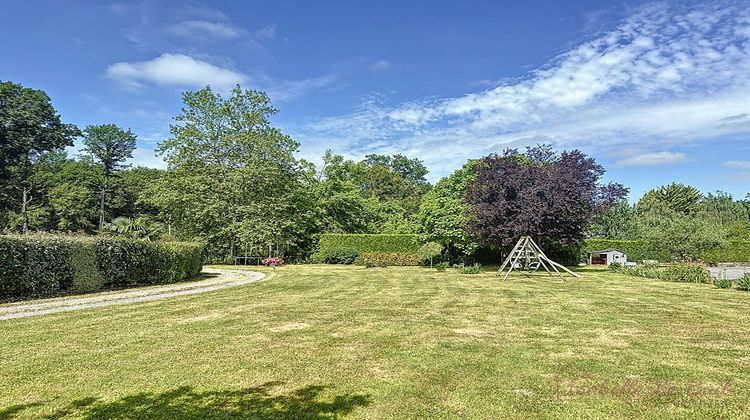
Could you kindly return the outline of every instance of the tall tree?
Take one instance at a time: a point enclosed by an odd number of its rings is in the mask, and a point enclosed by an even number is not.
[[[100,187],[100,200],[99,229],[103,229],[105,216],[105,194],[110,176],[115,172],[123,167],[125,160],[132,158],[132,154],[136,147],[137,137],[129,130],[124,130],[114,124],[105,124],[101,125],[88,125],[84,131],[85,135],[83,142],[84,146],[83,151],[89,154],[101,164],[103,172],[103,181]]]
[[[476,161],[469,162],[449,176],[439,180],[431,190],[425,194],[421,202],[417,219],[419,223],[419,232],[424,242],[435,241],[448,248],[448,252],[468,254],[476,249],[478,244],[467,232],[468,217],[465,196],[467,187],[473,180],[476,175]]]
[[[22,85],[10,82],[1,82],[0,87],[0,193],[6,196],[0,203],[8,203],[19,200],[22,220],[22,231],[27,233],[29,225],[29,206],[34,198],[32,194],[34,187],[31,181],[33,164],[44,152],[62,149],[66,146],[71,146],[75,137],[80,135],[80,130],[72,124],[64,124],[45,92],[23,87]]]
[[[577,150],[555,153],[549,145],[529,148],[523,154],[514,149],[507,150],[501,155],[488,155],[477,164],[477,174],[466,190],[469,217],[468,231],[487,245],[509,246],[521,236],[528,235],[544,242],[569,246],[578,245],[582,241],[584,230],[594,216],[610,208],[616,201],[626,196],[628,190],[618,184],[603,185],[598,183],[605,170],[594,159]]]
[[[178,237],[203,239],[207,241],[211,259],[220,259],[230,256],[237,250],[256,252],[269,246],[293,248],[299,246],[315,223],[313,202],[310,197],[312,175],[310,166],[293,158],[299,144],[270,124],[269,117],[277,112],[264,92],[240,89],[237,85],[226,99],[209,87],[193,92],[183,93],[184,108],[170,127],[171,137],[163,142],[158,149],[168,163],[169,171],[151,189],[151,203],[161,209],[163,219],[176,229]]]
[[[640,213],[646,212],[653,206],[657,206],[663,203],[676,212],[684,214],[692,214],[698,210],[700,202],[703,196],[699,190],[691,186],[679,183],[673,183],[647,192],[636,205],[636,211]]]

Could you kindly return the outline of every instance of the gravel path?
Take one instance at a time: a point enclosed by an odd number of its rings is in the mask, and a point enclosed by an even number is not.
[[[128,290],[99,293],[92,295],[74,296],[6,304],[0,305],[0,320],[19,318],[84,309],[157,300],[178,296],[197,294],[246,284],[262,280],[266,276],[259,272],[235,270],[215,269],[206,268],[201,273],[217,275],[214,277],[204,280]]]

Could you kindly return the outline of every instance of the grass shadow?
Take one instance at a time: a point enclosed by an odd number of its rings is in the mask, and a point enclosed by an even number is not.
[[[15,418],[16,414],[29,408],[42,405],[42,402],[37,402],[33,403],[25,404],[20,404],[7,407],[0,410],[0,420],[6,420]]]
[[[46,418],[58,419],[70,416],[77,418],[92,419],[269,419],[289,418],[300,419],[319,419],[336,417],[350,413],[356,408],[369,405],[371,401],[370,396],[345,394],[331,397],[321,395],[326,386],[309,386],[285,393],[275,393],[274,388],[284,384],[281,382],[269,382],[262,385],[238,390],[196,392],[192,387],[181,387],[162,393],[142,393],[131,395],[115,401],[100,401],[94,398],[78,400],[52,414]]]

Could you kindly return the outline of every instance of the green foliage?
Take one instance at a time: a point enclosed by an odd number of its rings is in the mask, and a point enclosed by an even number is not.
[[[619,262],[611,262],[613,263],[609,264],[609,269],[613,271],[618,271],[623,265]]]
[[[596,238],[592,238],[586,240],[581,251],[581,260],[584,261],[587,254],[589,252],[612,248],[621,250],[626,253],[630,261],[639,261],[652,259],[663,261],[670,261],[671,259],[668,250],[659,247],[659,243],[648,242],[641,240],[611,240]],[[694,259],[713,263],[728,262],[750,262],[750,241],[726,241],[722,246],[699,253]]]
[[[142,284],[149,284],[172,283],[197,274],[201,269],[203,245],[198,244],[171,242],[160,243],[154,242],[113,238],[98,240],[96,249],[98,268],[105,280],[104,286],[108,288],[129,287]]]
[[[330,249],[335,249],[344,248],[357,250],[359,253],[368,252],[400,252],[417,253],[420,247],[418,236],[413,234],[320,234],[319,246],[320,252],[325,254]]]
[[[63,293],[88,292],[108,288],[174,282],[196,275],[202,267],[203,244],[193,243],[161,243],[120,239],[73,237],[44,235],[46,236],[0,236],[0,299],[15,299],[51,296]]]
[[[444,249],[442,245],[436,242],[427,242],[418,248],[417,255],[424,261],[430,261],[431,266],[433,258],[440,256]]]
[[[700,283],[712,283],[713,279],[708,271],[700,264],[688,263],[676,263],[666,267],[647,265],[640,265],[633,267],[620,267],[616,271],[624,274],[675,282]]]
[[[634,239],[637,235],[637,227],[635,209],[624,199],[619,201],[606,212],[595,217],[587,229],[588,236],[593,237],[611,239]]]
[[[420,237],[424,241],[435,241],[450,249],[464,254],[473,252],[478,245],[466,232],[467,215],[464,194],[468,183],[474,179],[476,162],[471,161],[447,177],[442,179],[423,197],[417,217]]]
[[[728,241],[721,247],[705,251],[699,258],[707,262],[717,263],[722,262],[750,262],[750,241]]]
[[[476,264],[466,265],[462,265],[462,270],[463,274],[481,274],[482,272],[482,265],[478,263],[474,263]]]
[[[438,272],[445,272],[449,266],[449,263],[445,261],[440,263],[435,264],[435,267]]]
[[[744,290],[750,290],[750,274],[745,274],[744,276],[736,280],[735,282],[737,289]]]
[[[732,287],[732,281],[727,279],[716,279],[714,282],[715,287],[722,289],[728,289]]]
[[[726,235],[721,227],[705,219],[699,218],[694,215],[676,211],[663,204],[653,206],[648,212],[639,215],[639,222],[641,226],[640,237],[654,248],[663,249],[671,258],[682,259],[697,259],[706,252],[724,245]]]
[[[403,252],[362,252],[357,259],[356,264],[368,267],[406,266],[414,266],[419,265],[420,259],[415,253]]]
[[[71,291],[77,293],[94,292],[102,289],[104,284],[104,280],[98,268],[96,249],[96,244],[97,240],[94,238],[77,238],[68,242],[69,248],[68,260],[73,269],[73,277],[71,287]]]
[[[424,192],[429,191],[429,185],[423,176],[428,172],[421,161],[403,156],[368,155],[363,161],[355,162],[327,151],[323,157],[324,165],[319,177],[319,203],[322,213],[322,228],[324,232],[367,233],[415,233],[418,227],[414,217]]]
[[[332,248],[326,250],[322,256],[322,262],[329,264],[353,264],[360,252],[356,249],[350,248]]]
[[[636,211],[640,214],[650,211],[655,207],[665,206],[675,212],[686,215],[695,213],[699,208],[699,203],[703,197],[699,190],[691,186],[678,183],[672,183],[672,184],[648,191],[636,205]]]
[[[158,151],[164,155],[170,170],[149,188],[148,203],[160,209],[162,219],[172,227],[178,238],[191,240],[197,238],[209,244],[208,255],[211,260],[223,260],[234,251],[253,253],[271,246],[294,253],[309,248],[317,230],[318,212],[314,195],[315,191],[312,165],[296,160],[294,156],[299,144],[270,124],[269,117],[277,112],[264,92],[244,90],[237,85],[227,99],[207,88],[183,94],[184,108],[170,128],[171,137],[160,144]]]

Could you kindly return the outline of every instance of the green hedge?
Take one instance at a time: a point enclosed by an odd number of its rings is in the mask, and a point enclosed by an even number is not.
[[[603,250],[613,248],[618,249],[628,254],[628,259],[632,261],[639,261],[647,259],[651,259],[663,261],[667,261],[671,260],[670,256],[663,250],[654,248],[644,241],[624,240],[613,240],[593,238],[586,240],[582,252],[582,259],[585,259],[587,252]],[[707,262],[721,263],[722,262],[750,262],[750,241],[730,241],[724,246],[704,253],[700,258]]]
[[[140,285],[170,283],[182,280],[196,275],[202,268],[203,244],[174,242],[163,243],[124,239],[45,236],[0,236],[0,300],[53,296],[58,294],[87,292]]]
[[[329,249],[356,249],[359,253],[368,252],[417,252],[421,244],[416,234],[322,234],[320,238],[319,245],[320,252]]]
[[[312,257],[312,262],[325,262],[330,261],[340,254],[345,250],[349,253],[355,253],[355,255],[361,255],[365,253],[404,253],[416,255],[421,245],[417,235],[413,234],[322,234],[319,241],[319,249]]]
[[[417,254],[409,252],[365,252],[360,254],[357,259],[356,264],[368,267],[406,266],[414,266],[419,265],[420,259]]]

